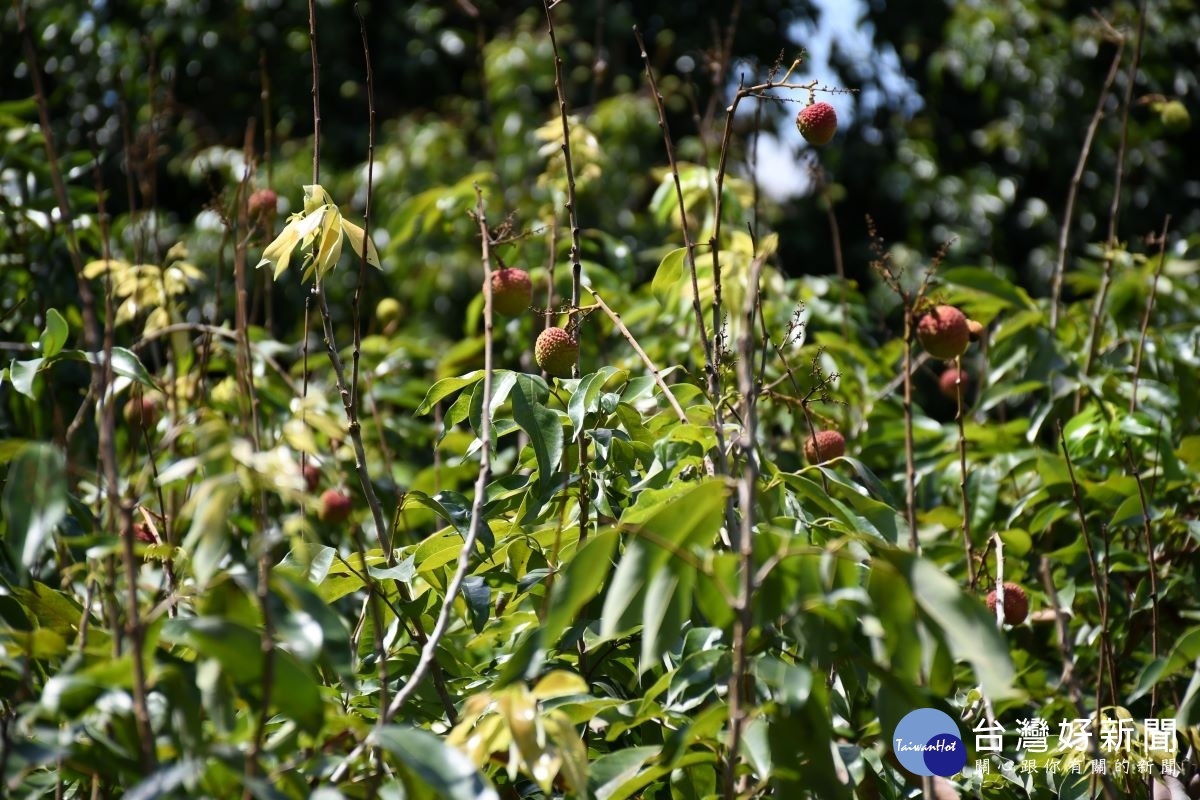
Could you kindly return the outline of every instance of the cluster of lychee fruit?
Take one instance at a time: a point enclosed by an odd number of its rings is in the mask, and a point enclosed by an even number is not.
[[[539,334],[534,347],[534,358],[538,366],[548,374],[557,377],[570,377],[578,356],[579,348],[578,340],[566,329],[557,326],[547,328]],[[492,272],[490,277],[493,311],[504,316],[516,316],[530,308],[532,300],[532,282],[528,273],[520,268],[503,267]]]

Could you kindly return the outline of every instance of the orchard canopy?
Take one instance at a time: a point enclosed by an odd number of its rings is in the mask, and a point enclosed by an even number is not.
[[[1035,800],[1200,798],[1200,148],[1200,9],[1179,0],[972,3],[941,0],[531,0],[193,0],[10,0],[0,21],[0,797],[630,800]]]

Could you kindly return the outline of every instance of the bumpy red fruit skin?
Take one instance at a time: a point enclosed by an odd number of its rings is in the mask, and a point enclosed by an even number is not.
[[[924,349],[933,357],[945,360],[952,360],[966,351],[970,340],[970,330],[965,315],[954,306],[938,305],[922,316],[917,325],[917,336]]]
[[[957,394],[958,388],[956,384],[956,380],[961,380],[961,386],[963,394],[965,395],[969,386],[969,376],[965,370],[961,370],[952,367],[943,372],[939,378],[939,390],[944,396],[953,401],[957,401]]]
[[[561,377],[570,377],[578,355],[579,344],[564,328],[552,327],[544,330],[537,338],[534,350],[535,360],[539,367],[552,376]]]
[[[270,189],[259,189],[252,193],[248,200],[248,214],[252,219],[269,220],[276,214],[278,195]]]
[[[803,137],[811,144],[819,146],[827,144],[833,137],[836,131],[837,123],[835,110],[829,103],[819,102],[807,106],[798,113],[796,120],[796,124]]]
[[[1027,594],[1020,585],[1010,582],[1004,582],[1004,620],[1007,624],[1016,625],[1024,622],[1028,614],[1029,606],[1029,600]],[[987,596],[986,602],[989,610],[994,617],[997,601],[997,594],[994,588]]]
[[[322,522],[337,524],[344,522],[350,515],[352,508],[352,501],[347,495],[336,489],[330,488],[321,495],[321,504],[318,515]]]
[[[491,273],[491,284],[494,311],[505,316],[516,316],[528,309],[532,301],[532,285],[528,272],[515,268],[504,268]]]
[[[845,452],[845,440],[841,433],[835,430],[822,430],[805,438],[804,445],[804,452],[807,460],[813,464],[823,463],[829,460],[843,456]]]

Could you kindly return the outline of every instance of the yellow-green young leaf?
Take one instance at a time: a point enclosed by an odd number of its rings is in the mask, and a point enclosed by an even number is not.
[[[271,243],[266,247],[256,268],[260,268],[266,265],[274,265],[273,279],[277,280],[287,269],[292,253],[300,239],[295,223],[289,223]]]
[[[588,694],[588,687],[586,681],[578,674],[564,670],[554,670],[539,680],[532,690],[532,696],[538,700],[543,700],[575,694]]]
[[[277,280],[287,268],[292,254],[297,245],[311,247],[311,241],[322,225],[328,206],[320,205],[309,210],[306,203],[306,212],[301,215],[293,215],[278,236],[267,246],[257,267],[261,267],[267,264],[275,264],[273,277]]]
[[[332,200],[324,188],[320,184],[304,185],[305,197],[305,202],[304,207],[305,213],[312,212],[321,207],[334,204]]]
[[[586,748],[570,719],[565,713],[559,710],[552,710],[543,717],[543,725],[547,736],[556,747],[561,760],[560,771],[570,787],[577,792],[582,792],[587,785],[588,761]]]
[[[314,262],[317,279],[322,280],[327,273],[333,269],[341,255],[343,240],[340,211],[331,206],[325,209],[320,234],[320,245]]]
[[[361,258],[365,233],[363,228],[342,219],[341,224],[344,233],[356,258]],[[381,269],[380,257],[372,240],[368,240],[367,262],[374,267]]]
[[[117,273],[129,269],[130,265],[129,262],[111,259],[107,260],[93,260],[85,265],[83,271],[84,277],[88,279],[94,279],[103,275],[107,272]]]

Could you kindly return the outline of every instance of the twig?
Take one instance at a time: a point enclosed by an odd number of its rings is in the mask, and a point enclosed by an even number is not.
[[[311,92],[313,108],[313,151],[312,172],[314,185],[320,183],[320,154],[321,144],[320,140],[321,126],[320,97],[319,89],[320,67],[317,44],[315,0],[308,0],[309,35],[312,76]]]
[[[172,324],[145,333],[130,348],[136,352],[143,349],[151,342],[164,336],[179,332],[192,332],[237,341],[239,337],[237,330],[200,323],[189,323],[185,322]],[[251,347],[257,351],[258,357],[275,371],[280,379],[296,394],[300,394],[300,387],[295,383],[286,369],[267,353],[258,348],[255,343],[251,341]]]
[[[56,199],[61,215],[70,257],[73,265],[81,301],[80,308],[83,321],[83,334],[85,343],[89,350],[96,351],[101,343],[100,327],[95,314],[95,299],[90,284],[84,276],[82,258],[74,225],[74,219],[58,157],[49,110],[49,101],[43,84],[40,66],[33,40],[28,30],[23,0],[13,0],[13,6],[16,12],[18,28],[35,93],[43,142]]]
[[[913,332],[912,307],[905,293],[904,298],[903,371],[903,403],[906,475],[905,480],[906,518],[910,531],[910,549],[915,553],[921,552],[916,517],[915,480],[915,450],[913,428],[912,371],[912,348]]]
[[[765,258],[757,255],[751,263],[744,308],[744,325],[739,341],[738,376],[742,405],[743,431],[737,445],[744,456],[744,468],[738,484],[738,501],[741,514],[738,542],[739,572],[739,588],[735,609],[732,644],[732,667],[727,690],[730,724],[726,756],[727,762],[724,777],[725,798],[731,800],[736,797],[739,790],[736,775],[741,742],[746,720],[745,704],[746,652],[746,639],[753,625],[752,599],[756,589],[753,555],[754,506],[759,467],[756,450],[757,424],[757,396],[754,371],[754,338],[757,303],[757,288]]]
[[[373,172],[375,149],[375,127],[376,113],[374,101],[374,90],[373,71],[364,17],[356,0],[354,9],[359,25],[365,62],[368,109],[368,150],[366,182],[366,195],[363,227],[364,231],[358,278],[352,301],[352,321],[353,337],[350,424],[353,428],[358,423],[358,393],[361,352],[361,299],[367,273],[373,191]]]
[[[565,204],[569,218],[571,238],[570,257],[572,268],[570,327],[578,337],[579,311],[581,292],[581,233],[578,220],[574,170],[570,144],[570,129],[563,78],[563,62],[558,48],[551,10],[554,4],[549,0],[543,0],[548,33],[554,57],[555,85],[563,136],[562,148],[566,176],[567,198]],[[579,542],[581,546],[586,540],[588,531],[588,511],[589,485],[587,463],[587,436],[578,436],[578,459],[579,479],[578,494],[579,516]],[[580,375],[579,356],[578,352],[573,372],[576,377]]]
[[[705,353],[705,374],[711,374],[714,370],[714,355],[708,334],[700,299],[695,253],[696,244],[691,235],[674,146],[666,116],[664,101],[651,68],[647,51],[640,30],[634,25],[633,32],[639,47],[651,93],[658,111],[659,127],[662,132],[676,193],[681,229],[684,239],[685,257],[689,268],[693,298],[693,307]],[[721,448],[720,459],[722,463],[722,475],[725,471],[723,448]],[[713,402],[717,403],[717,398],[713,397]]]
[[[1117,37],[1117,48],[1099,95],[1096,106],[1085,134],[1084,140],[1068,190],[1062,224],[1060,228],[1056,263],[1051,281],[1050,328],[1052,335],[1057,329],[1061,292],[1070,230],[1073,222],[1074,208],[1078,191],[1099,123],[1103,116],[1104,106],[1120,65],[1125,43],[1124,37]]]
[[[641,359],[680,421],[686,424],[688,420],[686,414],[663,380],[660,372],[629,330],[624,324],[619,314],[612,310],[597,292],[589,286],[585,288],[597,304],[607,315]]]
[[[483,516],[487,485],[491,470],[491,426],[490,415],[484,414],[480,426],[481,460],[471,512],[471,522],[458,556],[455,572],[447,585],[445,596],[434,627],[423,646],[419,660],[407,682],[395,696],[379,721],[380,726],[390,722],[415,692],[434,661],[437,649],[447,629],[451,611],[462,586],[481,529],[486,523]],[[493,363],[493,299],[491,283],[487,278],[491,273],[490,233],[487,226],[482,190],[476,185],[476,214],[481,236],[481,257],[483,269],[484,319],[485,346],[484,351],[483,408],[490,407],[492,393]],[[363,752],[365,745],[361,742],[336,768],[330,779],[333,783],[338,782],[353,761]]]
[[[1149,506],[1140,470],[1128,443],[1126,441],[1125,448],[1130,470],[1136,482],[1143,519],[1144,544],[1147,552],[1151,609],[1151,657],[1156,660],[1159,655],[1159,618],[1157,566]],[[1153,717],[1157,704],[1157,683],[1151,689],[1150,713]]]
[[[114,375],[112,358],[115,341],[115,311],[110,267],[111,259],[108,228],[102,192],[99,196],[99,223],[101,230],[102,257],[105,264],[105,308],[103,366],[93,370],[93,385],[97,397],[101,398],[99,428],[99,451],[108,501],[109,523],[122,532],[122,561],[126,582],[127,632],[133,652],[131,659],[134,674],[133,695],[133,714],[138,734],[140,764],[144,773],[149,774],[157,764],[156,744],[148,706],[147,679],[143,657],[145,634],[141,617],[137,586],[139,563],[135,551],[132,509],[123,503],[119,494],[115,437],[115,399],[110,393]],[[48,126],[44,133],[48,143],[52,136]],[[64,209],[64,217],[70,217]],[[112,572],[115,583],[115,568]]]
[[[958,443],[960,466],[960,492],[963,515],[961,528],[968,570],[969,584],[972,591],[976,588],[977,582],[974,548],[970,528],[970,506],[967,488],[967,441],[965,431],[965,410],[963,402],[963,389],[961,356],[955,358],[956,419],[958,431]]]
[[[685,256],[691,279],[693,307],[704,352],[708,394],[713,407],[713,427],[717,442],[715,464],[716,473],[723,476],[729,474],[719,388],[719,380],[714,343],[710,341],[701,304],[695,253],[696,244],[691,235],[674,146],[666,116],[664,100],[658,88],[640,30],[634,25],[633,32],[639,47],[647,78],[658,113],[659,122],[675,187],[681,228],[684,239]],[[731,536],[736,527],[731,498],[726,503],[726,522],[727,536]]]
[[[1137,395],[1140,372],[1147,332],[1156,297],[1159,279],[1164,268],[1166,243],[1171,218],[1168,214],[1164,220],[1163,226],[1159,238],[1158,263],[1154,272],[1150,293],[1147,299],[1139,332],[1139,337],[1135,350],[1130,407],[1131,414],[1137,410]]]
[[[1101,617],[1099,678],[1098,687],[1103,686],[1107,660],[1109,656],[1108,635],[1108,617],[1107,595],[1100,570],[1094,545],[1089,534],[1081,496],[1061,423],[1057,425],[1061,449],[1066,463],[1073,498],[1081,528],[1081,536],[1086,548],[1091,576],[1097,595]]]
[[[1061,605],[1050,567],[1048,558],[1044,555],[1040,557],[1039,568],[1042,584],[1055,615],[1058,643],[1063,665],[1061,683],[1068,687],[1068,698],[1074,706],[1078,716],[1082,692],[1075,674],[1076,667],[1067,619],[1071,616]]]
[[[250,230],[247,196],[252,172],[252,160],[255,124],[252,118],[247,124],[244,142],[244,161],[246,168],[236,194],[237,224],[234,238],[235,322],[237,337],[236,370],[240,393],[248,407],[251,441],[255,452],[262,451],[258,411],[259,401],[254,385],[249,336],[247,273],[246,253],[248,238],[243,232]],[[266,733],[274,691],[275,665],[274,621],[271,604],[270,579],[272,565],[267,537],[269,528],[265,494],[260,490],[257,502],[258,529],[255,544],[258,549],[256,595],[262,620],[260,643],[262,662],[261,696],[254,731],[245,759],[246,784],[243,789],[243,800],[250,800],[253,794],[248,781],[259,773],[258,762]]]
[[[1117,153],[1112,199],[1110,205],[1103,271],[1093,310],[1083,371],[1085,377],[1090,374],[1098,350],[1101,318],[1111,283],[1113,265],[1116,255],[1121,190],[1123,181],[1128,135],[1128,122],[1141,54],[1146,18],[1146,0],[1142,0],[1139,6],[1139,18],[1138,31],[1132,58],[1128,70],[1122,108],[1120,135]],[[1080,402],[1081,394],[1076,394],[1076,405]]]

